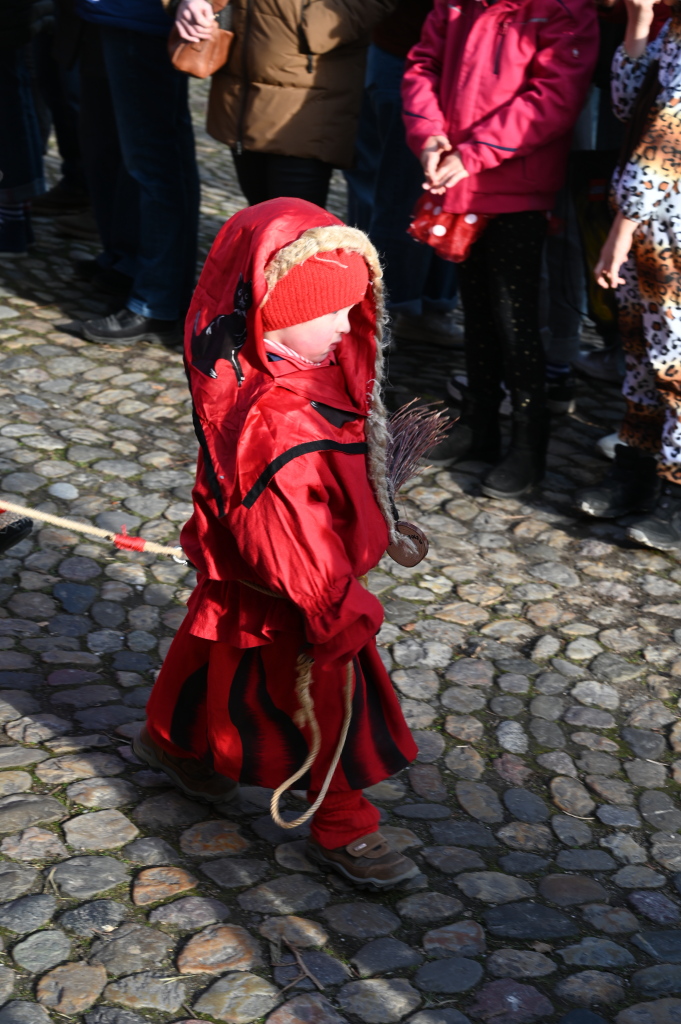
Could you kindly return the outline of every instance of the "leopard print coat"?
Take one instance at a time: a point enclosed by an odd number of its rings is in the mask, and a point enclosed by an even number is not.
[[[621,119],[628,120],[651,62],[658,59],[660,91],[641,139],[624,168],[613,180],[613,196],[617,207],[628,218],[638,221],[630,257],[622,272],[627,283],[618,290],[620,330],[626,355],[626,375],[622,390],[628,406],[619,437],[631,445],[658,455],[658,473],[674,483],[681,483],[681,55],[681,11],[676,7],[669,22],[637,61],[628,57],[621,46],[614,57],[612,89],[614,110]]]

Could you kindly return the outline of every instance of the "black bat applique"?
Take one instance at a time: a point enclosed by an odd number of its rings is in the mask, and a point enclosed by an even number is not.
[[[228,360],[233,367],[239,388],[245,378],[238,357],[238,353],[245,343],[247,336],[247,312],[252,304],[252,282],[244,282],[242,274],[240,274],[234,296],[234,309],[232,313],[218,315],[198,335],[194,332],[191,345],[192,365],[204,374],[213,378],[218,377],[215,367],[218,359]]]

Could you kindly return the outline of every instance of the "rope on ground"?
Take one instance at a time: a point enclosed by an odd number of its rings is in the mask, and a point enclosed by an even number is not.
[[[172,556],[185,561],[185,556],[182,548],[165,546],[143,538],[128,535],[126,527],[122,525],[120,533],[103,530],[88,523],[83,523],[32,508],[22,506],[0,497],[0,511],[8,511],[75,532],[91,535],[110,541],[120,549],[142,551]]]
[[[279,803],[282,795],[313,766],[321,746],[321,733],[315,713],[311,690],[313,661],[305,653],[298,657],[296,692],[300,706],[294,717],[295,724],[302,729],[306,724],[310,727],[312,741],[308,755],[303,764],[292,776],[276,789],[271,799],[270,808],[271,815],[276,824],[285,829],[294,829],[305,823],[318,809],[325,797],[338,764],[344,748],[352,716],[353,676],[353,664],[351,660],[346,667],[346,680],[344,690],[344,718],[340,736],[334,756],[321,789],[314,803],[299,817],[292,821],[283,820],[279,812]]]

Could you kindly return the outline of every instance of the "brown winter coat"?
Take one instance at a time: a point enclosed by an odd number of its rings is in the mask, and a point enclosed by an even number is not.
[[[393,10],[396,0],[231,0],[235,38],[227,65],[213,76],[209,103],[207,129],[219,141],[248,150],[322,160],[342,168],[352,164],[355,135],[362,94],[366,51],[371,28]]]

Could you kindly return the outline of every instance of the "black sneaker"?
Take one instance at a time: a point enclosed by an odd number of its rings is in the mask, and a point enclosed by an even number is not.
[[[625,361],[621,346],[617,345],[610,348],[589,350],[583,351],[574,359],[572,364],[575,371],[580,377],[612,383],[619,384],[623,381],[625,372]]]
[[[3,512],[0,507],[0,554],[4,554],[9,549],[23,540],[31,533],[33,525],[33,520],[27,517],[21,516],[12,512]]]
[[[163,320],[144,317],[127,309],[123,309],[118,312],[103,318],[86,321],[83,325],[83,334],[86,339],[95,343],[129,345],[142,341],[157,342],[167,347],[173,347],[182,344],[181,324],[178,320]]]
[[[600,485],[580,490],[576,493],[575,507],[583,513],[598,518],[617,518],[636,512],[650,512],[654,510],[660,494],[661,482],[657,474],[657,465],[655,457],[636,448],[621,444],[616,444],[614,462]]]
[[[664,488],[663,492],[653,514],[638,521],[628,528],[627,536],[638,543],[657,550],[681,552],[681,485],[667,484]]]

